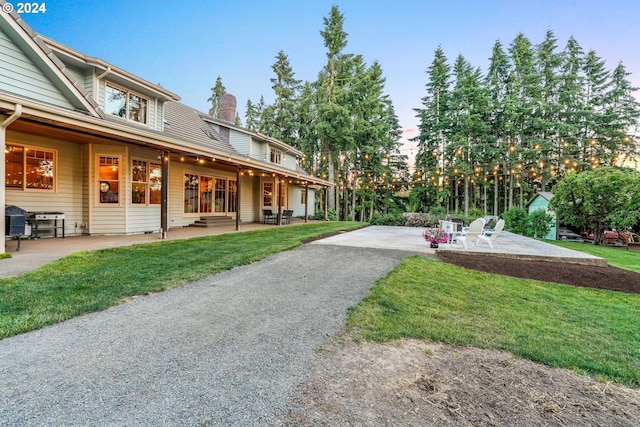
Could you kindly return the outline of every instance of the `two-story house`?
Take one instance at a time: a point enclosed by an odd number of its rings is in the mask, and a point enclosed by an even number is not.
[[[316,191],[331,186],[329,182],[309,175],[297,165],[302,153],[294,148],[274,139],[235,125],[235,97],[226,94],[221,101],[221,118],[213,118],[179,102],[177,95],[105,61],[84,54],[33,32],[20,16],[14,12],[0,14],[0,140],[4,149],[0,151],[0,175],[6,178],[0,189],[0,205],[15,205],[30,212],[50,211],[63,213],[65,220],[65,234],[121,234],[165,231],[193,224],[201,218],[218,217],[232,218],[236,223],[261,221],[262,209],[293,210],[295,216],[313,215]]]

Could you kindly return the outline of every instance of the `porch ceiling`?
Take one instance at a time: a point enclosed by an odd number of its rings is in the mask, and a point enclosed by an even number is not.
[[[38,136],[57,139],[79,144],[97,144],[118,145],[133,144],[172,153],[172,161],[180,162],[183,156],[186,161],[195,162],[197,155],[205,161],[201,165],[229,170],[235,170],[239,168],[241,173],[253,176],[275,176],[286,179],[292,182],[307,183],[313,185],[331,186],[332,184],[327,181],[275,166],[266,164],[251,158],[236,158],[227,154],[211,152],[205,153],[200,151],[185,149],[181,147],[171,147],[170,144],[154,143],[123,135],[115,135],[106,131],[102,131],[38,116],[27,113],[11,125],[7,130]]]

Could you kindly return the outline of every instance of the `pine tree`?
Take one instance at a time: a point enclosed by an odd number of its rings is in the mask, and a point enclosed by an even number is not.
[[[445,188],[446,154],[445,154],[448,144],[447,134],[450,127],[449,122],[448,111],[450,92],[450,73],[451,69],[442,48],[438,47],[435,51],[433,60],[427,71],[428,79],[426,86],[426,94],[422,99],[423,108],[415,110],[420,121],[418,126],[420,133],[414,140],[418,142],[418,152],[416,156],[416,186],[432,185],[437,191],[440,203],[446,203],[448,192]],[[422,199],[423,204],[428,206],[430,202]]]
[[[604,161],[607,163],[614,164],[619,160],[625,160],[638,156],[638,147],[631,134],[637,125],[640,114],[640,104],[634,94],[639,89],[632,86],[628,78],[630,74],[626,70],[621,61],[612,73],[610,90],[605,95],[605,114],[608,119],[609,130],[605,140],[605,146],[609,158]]]
[[[271,66],[276,76],[270,80],[276,97],[273,106],[273,121],[271,128],[265,129],[265,133],[270,136],[296,147],[298,147],[298,142],[297,138],[298,130],[296,112],[297,97],[301,81],[294,78],[294,73],[290,65],[287,55],[281,50],[276,57],[276,62]]]
[[[346,103],[347,97],[344,92],[351,77],[352,56],[342,53],[347,43],[347,33],[343,30],[344,18],[337,6],[332,6],[329,17],[323,18],[325,28],[321,32],[327,52],[327,63],[319,74],[317,84],[318,95],[317,104],[317,132],[321,142],[322,159],[326,160],[327,173],[326,177],[330,182],[335,182],[336,156],[340,151],[342,147],[350,145],[349,124],[350,120],[348,107]],[[334,192],[329,192],[327,203],[329,209],[336,209],[336,200]]]
[[[219,101],[222,96],[227,93],[226,89],[222,83],[222,79],[219,75],[216,80],[215,85],[211,89],[212,94],[206,101],[211,103],[211,107],[207,113],[212,117],[219,118]]]
[[[498,215],[498,181],[500,170],[500,164],[505,154],[504,148],[507,136],[510,131],[514,107],[513,91],[511,83],[512,67],[500,41],[496,41],[493,47],[488,72],[485,79],[489,100],[491,131],[485,142],[476,153],[477,159],[475,169],[476,178],[482,177],[484,208],[484,213],[488,213],[489,200],[488,193],[489,179],[493,180],[493,214]]]
[[[246,128],[252,130],[257,130],[259,123],[259,112],[257,108],[250,99],[247,101],[245,113]]]

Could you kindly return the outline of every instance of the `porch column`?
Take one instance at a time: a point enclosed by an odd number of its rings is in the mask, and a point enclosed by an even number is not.
[[[164,240],[167,236],[168,226],[168,209],[169,175],[169,152],[162,151],[162,156],[161,199],[161,225],[160,238]]]
[[[281,204],[282,190],[282,180],[278,177],[277,176],[274,178],[277,186],[277,204],[278,210],[277,208],[278,214],[277,225],[281,225],[282,221],[282,208]]]
[[[328,187],[325,186],[324,191],[324,220],[327,221],[328,221],[328,211],[327,213],[328,207]]]
[[[5,153],[6,141],[6,131],[7,127],[22,115],[22,104],[15,104],[15,109],[12,114],[0,122],[0,179],[2,180],[0,186],[0,207],[4,213],[6,201],[6,157]],[[5,242],[5,221],[4,219],[0,221],[0,235],[2,236],[3,242],[0,246],[0,254],[5,252],[6,243]]]
[[[308,182],[305,182],[305,223],[308,223],[308,209],[309,197],[308,186]]]
[[[241,168],[237,166],[236,175],[236,231],[239,231],[240,221],[240,213],[241,209],[240,204],[241,196],[240,198],[241,188]]]

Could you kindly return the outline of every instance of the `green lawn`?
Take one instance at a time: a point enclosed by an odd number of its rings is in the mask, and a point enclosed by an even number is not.
[[[0,339],[36,329],[86,313],[101,310],[118,303],[127,297],[166,290],[237,266],[251,263],[264,258],[271,254],[299,246],[302,241],[341,231],[361,227],[363,223],[347,222],[324,222],[265,229],[182,240],[165,241],[94,251],[78,252],[29,272],[15,277],[0,279]]]
[[[395,269],[373,287],[369,295],[357,306],[349,310],[348,327],[357,339],[387,341],[402,338],[415,338],[456,345],[509,351],[515,355],[555,367],[564,367],[602,379],[633,386],[640,384],[640,296],[494,275],[470,270],[421,257],[408,257]]]
[[[640,386],[640,296],[492,275],[465,269],[422,257],[411,256],[375,285],[368,296],[357,306],[349,310],[348,326],[356,338],[383,341],[409,337],[451,344],[509,351],[518,356],[556,367],[564,367],[602,379],[632,386]],[[273,253],[299,246],[301,241],[364,225],[360,223],[328,222],[274,228],[184,240],[164,241],[133,246],[77,253],[20,276],[0,280],[0,338],[4,338],[117,304],[127,297],[165,290],[237,266],[257,261]],[[638,253],[589,245],[562,243],[561,245],[590,252],[608,259],[611,265],[638,271]]]
[[[544,240],[544,242],[554,244],[562,247],[587,253],[607,259],[609,264],[613,266],[626,269],[640,273],[640,251],[627,250],[626,248],[619,248],[608,246],[599,246],[587,243],[567,242],[548,240]]]

